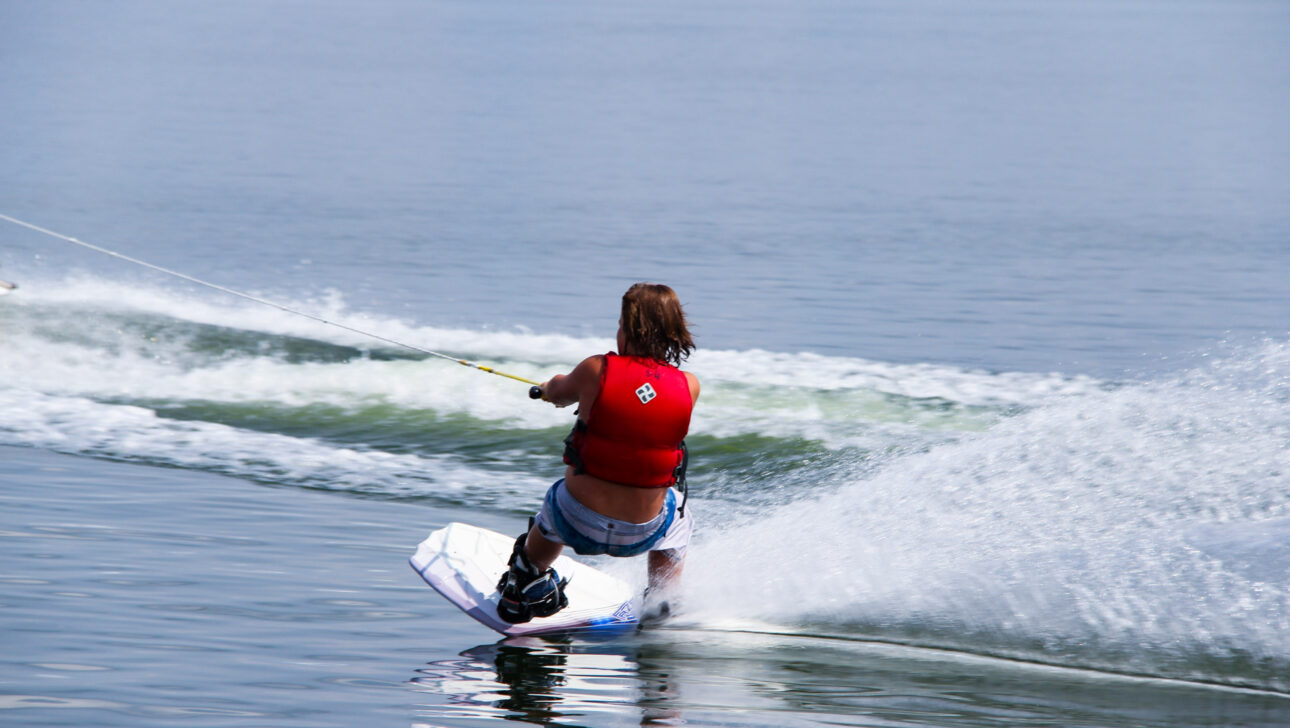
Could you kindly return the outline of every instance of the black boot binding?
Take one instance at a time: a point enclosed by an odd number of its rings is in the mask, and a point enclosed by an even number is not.
[[[501,576],[497,588],[500,595],[497,612],[501,619],[512,624],[525,623],[536,617],[549,617],[567,606],[568,602],[563,590],[569,580],[560,578],[553,568],[541,572],[530,562],[525,551],[527,532],[518,537],[506,572]]]

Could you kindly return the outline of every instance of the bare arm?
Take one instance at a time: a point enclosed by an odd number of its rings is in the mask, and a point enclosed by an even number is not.
[[[543,399],[561,407],[576,403],[588,408],[598,391],[601,374],[604,364],[604,355],[596,355],[583,360],[568,374],[556,375],[540,386],[543,394]]]

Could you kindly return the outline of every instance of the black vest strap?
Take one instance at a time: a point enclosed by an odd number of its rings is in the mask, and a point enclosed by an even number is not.
[[[688,487],[686,477],[689,459],[688,448],[684,440],[680,444],[682,455],[681,461],[674,471],[675,487],[682,492],[683,497],[682,502],[678,510],[678,516],[684,517],[684,511],[686,503],[688,500]]]
[[[582,474],[586,472],[584,465],[579,452],[574,443],[575,435],[587,429],[586,423],[580,419],[576,419],[573,427],[564,440],[564,461],[573,467],[575,474]]]

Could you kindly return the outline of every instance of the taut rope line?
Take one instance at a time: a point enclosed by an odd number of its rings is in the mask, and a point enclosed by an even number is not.
[[[536,386],[538,382],[424,348],[399,341],[283,305],[269,300],[196,278],[192,276],[125,255],[0,213],[1,219],[43,234],[122,260],[228,294],[277,309],[393,345],[405,348],[482,371]]]

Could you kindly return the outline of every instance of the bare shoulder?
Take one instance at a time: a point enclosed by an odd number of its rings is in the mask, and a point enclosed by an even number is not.
[[[581,406],[587,407],[591,405],[599,391],[600,385],[606,365],[605,355],[594,355],[586,358],[576,366],[569,376],[572,389],[577,392],[576,397],[579,401]]]
[[[596,355],[583,360],[567,374],[557,374],[541,385],[544,400],[561,407],[576,403],[588,405],[588,395],[593,399],[598,389],[604,366],[604,355]]]
[[[688,372],[683,372],[687,380],[692,398],[692,401],[697,401],[700,393],[700,384],[697,376],[687,371]]]
[[[572,371],[569,376],[585,384],[587,378],[591,378],[594,382],[598,383],[605,366],[606,357],[602,354],[596,354],[588,357],[581,361]]]

